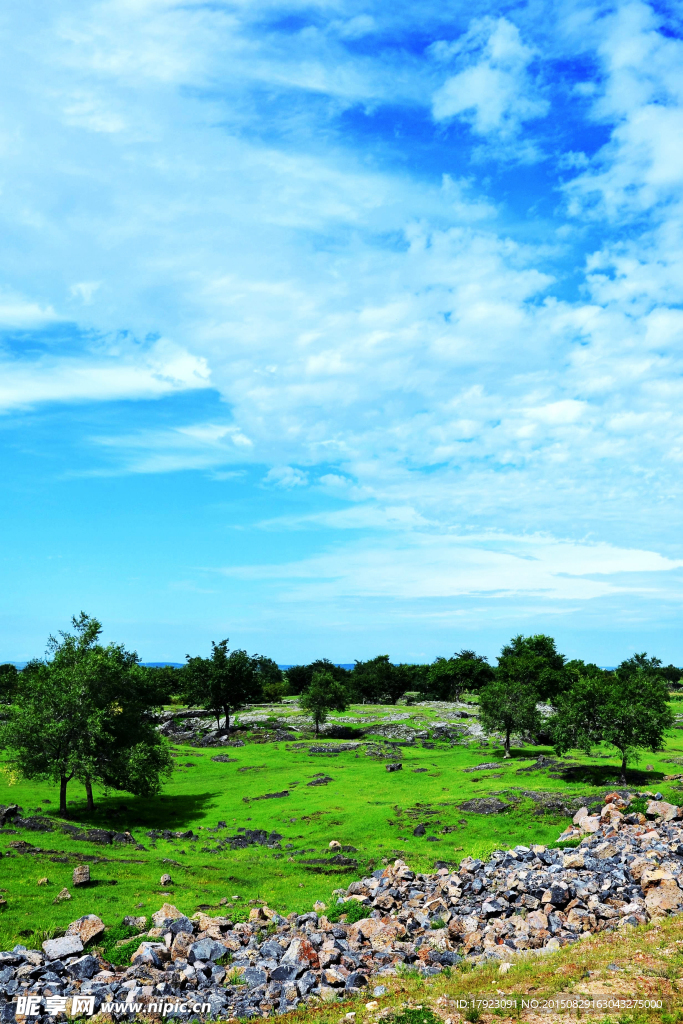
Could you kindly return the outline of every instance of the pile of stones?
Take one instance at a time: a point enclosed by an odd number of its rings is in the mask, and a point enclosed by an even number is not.
[[[536,844],[493,853],[487,863],[467,856],[454,871],[445,865],[432,875],[416,874],[401,860],[337,892],[340,911],[360,902],[368,916],[351,924],[330,922],[321,903],[311,913],[282,917],[266,906],[254,907],[247,923],[198,913],[189,918],[167,903],[152,917],[153,927],[136,938],[129,968],[115,968],[96,952],[104,926],[93,914],[72,923],[65,938],[46,941],[41,952],[19,946],[0,955],[0,1021],[14,1021],[18,996],[36,995],[43,1021],[54,1011],[54,998],[93,997],[95,1010],[133,1019],[136,1004],[159,1007],[159,1015],[182,1017],[250,1017],[284,1013],[310,1000],[336,1001],[409,967],[433,975],[464,959],[509,961],[528,951],[547,952],[605,930],[622,929],[660,918],[683,909],[683,809],[661,801],[650,801],[645,814],[628,812],[629,795],[610,793],[598,815],[581,808],[566,834],[579,843],[571,849],[550,849]],[[143,929],[146,920],[126,917],[125,922]],[[94,945],[94,954],[83,951],[88,941]]]

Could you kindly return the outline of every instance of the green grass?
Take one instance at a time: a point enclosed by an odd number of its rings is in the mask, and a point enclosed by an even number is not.
[[[146,799],[95,790],[96,811],[87,815],[83,790],[73,783],[69,786],[69,812],[72,823],[131,831],[145,852],[128,845],[100,846],[70,839],[66,834],[0,830],[1,888],[7,903],[0,913],[0,949],[9,949],[17,942],[39,944],[38,938],[89,912],[98,914],[110,930],[120,926],[124,915],[150,915],[168,901],[190,915],[203,906],[237,920],[247,918],[251,901],[261,900],[282,913],[308,911],[318,899],[337,912],[334,890],[400,856],[416,871],[433,871],[436,860],[455,865],[467,854],[484,858],[494,849],[532,843],[554,844],[570,819],[534,814],[534,803],[521,796],[526,789],[596,797],[615,784],[618,758],[577,756],[575,764],[584,764],[590,782],[567,783],[544,772],[517,773],[540,753],[553,755],[547,746],[517,751],[510,761],[502,761],[502,751],[492,746],[435,743],[434,749],[403,747],[395,757],[403,762],[403,772],[386,773],[385,762],[350,750],[337,756],[313,755],[296,743],[248,743],[244,747],[228,748],[231,763],[214,763],[212,756],[226,751],[174,746],[176,769],[160,798]],[[46,783],[9,782],[8,775],[0,775],[0,803],[20,803],[26,813],[54,814],[58,801],[56,787]],[[646,758],[653,767],[644,786],[677,803],[681,801],[677,783],[661,781],[672,769],[663,759],[681,753],[681,733],[673,730],[667,751]],[[235,834],[239,826],[282,833],[281,851],[258,847],[214,852],[217,839]],[[350,708],[346,717],[388,718],[410,711],[409,723],[423,727],[444,715],[433,708],[364,706]],[[490,817],[461,811],[461,802],[493,793],[521,798],[508,812]],[[71,886],[73,868],[82,856],[105,858],[91,865],[91,887],[76,889]],[[145,833],[151,829],[194,830],[199,840],[150,840]],[[348,869],[331,864],[330,840],[356,848],[344,854],[358,864]],[[10,842],[23,839],[46,851],[28,856],[10,851]],[[497,760],[495,770],[466,774],[462,768]],[[54,905],[55,895],[66,885],[73,899]],[[307,786],[321,772],[333,778],[329,785]],[[288,789],[289,797],[262,800],[254,798]],[[162,890],[158,880],[168,871],[173,883]],[[412,836],[416,824],[427,825],[425,837]],[[222,819],[229,828],[211,832]],[[37,886],[38,879],[47,876],[49,885]]]

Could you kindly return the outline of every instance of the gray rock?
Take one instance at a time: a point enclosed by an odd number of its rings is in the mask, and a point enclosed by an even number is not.
[[[42,943],[42,947],[48,960],[56,960],[63,957],[66,957],[83,952],[83,945],[79,936],[73,935],[55,939],[47,940]]]
[[[251,988],[258,986],[265,986],[267,982],[267,973],[263,970],[250,967],[243,972],[243,978],[245,983]]]
[[[87,954],[69,965],[68,970],[72,977],[78,980],[84,980],[92,978],[94,974],[98,973],[100,969],[97,958],[91,954]]]
[[[79,864],[73,870],[72,883],[75,887],[86,885],[90,882],[90,867],[86,864]]]
[[[188,957],[188,961],[191,965],[196,961],[214,961],[219,959],[228,951],[226,946],[214,939],[206,938],[200,940],[192,945],[189,950]]]

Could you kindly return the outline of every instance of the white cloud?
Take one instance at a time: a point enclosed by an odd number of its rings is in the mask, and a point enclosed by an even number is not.
[[[308,477],[307,473],[297,468],[289,466],[272,467],[264,478],[264,483],[271,484],[286,489],[308,485]]]
[[[403,536],[400,542],[390,546],[364,543],[345,546],[328,554],[281,565],[254,565],[218,570],[231,578],[281,581],[287,585],[287,599],[310,600],[318,598],[390,598],[398,601],[483,595],[500,599],[517,596],[542,597],[551,601],[589,601],[621,593],[646,594],[653,589],[652,575],[670,573],[683,567],[683,560],[669,559],[653,551],[625,549],[603,543],[568,542],[545,536],[431,536],[411,533]]]
[[[524,122],[545,116],[549,108],[549,101],[541,96],[528,68],[535,55],[533,49],[522,42],[518,28],[504,17],[496,19],[487,17],[473,21],[467,33],[454,43],[436,43],[430,50],[439,61],[454,59],[464,67],[457,74],[450,76],[434,94],[432,109],[434,118],[439,122],[460,116],[469,122],[476,133],[486,135],[491,133],[514,134]]]
[[[25,359],[0,362],[0,410],[8,410],[48,402],[106,401],[115,399],[155,397],[181,390],[209,387],[210,376],[205,359],[193,355],[168,341],[161,339],[140,355],[129,349],[110,351],[96,357],[58,357],[46,355],[34,360]]]

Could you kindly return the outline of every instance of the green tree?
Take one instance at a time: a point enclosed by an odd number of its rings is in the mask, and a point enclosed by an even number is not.
[[[258,680],[263,698],[268,701],[278,701],[289,693],[288,684],[283,672],[274,660],[265,656],[257,655],[254,658]]]
[[[499,732],[504,733],[504,758],[511,757],[511,734],[528,731],[534,733],[541,728],[541,717],[537,707],[538,697],[536,689],[523,678],[510,674],[497,676],[482,689],[480,696],[480,722],[486,733]]]
[[[648,749],[653,752],[663,749],[665,730],[673,724],[673,715],[668,702],[668,689],[666,681],[646,668],[629,658],[629,664],[616,673],[602,676],[581,677],[558,700],[556,713],[550,724],[553,734],[556,752],[561,755],[574,747],[588,752],[597,743],[603,742],[617,749],[621,756],[620,782],[626,785],[626,770],[629,761],[638,760],[640,749]]]
[[[487,658],[469,650],[462,650],[450,658],[438,657],[429,667],[426,691],[432,699],[448,701],[457,699],[464,691],[476,692],[489,683],[494,678],[494,670],[488,663]]]
[[[83,613],[72,619],[74,633],[60,633],[61,639],[48,638],[48,659],[31,661],[21,673],[10,719],[2,734],[3,743],[10,749],[12,761],[25,778],[53,779],[60,785],[60,814],[67,815],[67,785],[74,777],[85,785],[89,810],[93,809],[92,784],[95,779],[109,786],[137,793],[158,791],[161,777],[172,769],[167,745],[154,728],[153,715],[157,695],[145,684],[137,666],[137,656],[116,643],[104,647],[99,641],[102,627],[99,621]],[[149,775],[144,779],[140,770],[145,762]]]
[[[217,644],[212,641],[212,650],[209,658],[187,656],[188,698],[215,714],[219,730],[221,713],[225,718],[225,732],[229,735],[231,714],[246,703],[256,700],[261,692],[257,660],[240,649],[228,650],[229,639],[224,639]]]
[[[497,677],[516,681],[521,684],[536,691],[538,701],[554,702],[558,695],[566,690],[570,684],[570,678],[566,672],[564,656],[558,653],[554,639],[546,635],[540,634],[529,637],[518,635],[502,648],[496,671]]]
[[[286,673],[289,694],[298,695],[310,687],[315,672],[326,672],[339,682],[346,683],[350,674],[348,670],[338,665],[333,664],[329,659],[318,659],[307,665],[294,665],[287,668]]]
[[[349,682],[349,686],[356,700],[373,703],[394,703],[404,694],[406,687],[406,675],[390,662],[389,655],[381,655],[364,662],[356,660]]]
[[[299,703],[301,709],[311,715],[315,724],[315,735],[319,735],[319,727],[326,721],[331,710],[342,712],[348,707],[349,700],[346,688],[328,672],[316,672],[313,676],[310,687],[300,696]]]
[[[16,666],[10,663],[0,664],[0,703],[5,704],[11,704],[17,688],[18,676],[19,674]]]

